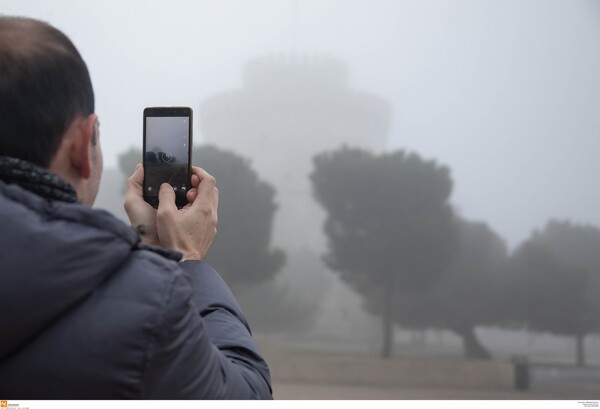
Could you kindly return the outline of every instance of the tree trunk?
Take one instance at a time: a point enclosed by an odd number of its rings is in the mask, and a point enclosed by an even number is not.
[[[585,349],[584,345],[585,335],[583,334],[577,334],[576,337],[576,364],[581,367],[585,366]]]
[[[491,353],[481,344],[476,335],[474,331],[473,327],[466,327],[458,329],[454,329],[457,334],[462,338],[465,355],[466,358],[475,359],[490,360],[492,357]]]
[[[387,273],[383,282],[382,312],[383,338],[382,343],[381,358],[385,359],[390,358],[392,354],[393,338],[393,314],[394,278],[393,273]]]

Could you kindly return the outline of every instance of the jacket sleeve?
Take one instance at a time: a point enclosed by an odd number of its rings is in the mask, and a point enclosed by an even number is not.
[[[143,381],[142,397],[150,399],[272,399],[269,370],[252,338],[248,326],[234,297],[221,277],[207,263],[196,261],[187,261],[179,264],[183,274],[175,274],[166,297],[165,307],[158,319],[159,324],[153,337],[154,341],[148,349],[147,366]]]

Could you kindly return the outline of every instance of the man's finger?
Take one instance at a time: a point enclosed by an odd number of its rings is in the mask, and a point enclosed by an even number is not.
[[[196,198],[198,194],[197,189],[194,188],[194,189],[189,190],[186,195],[186,199],[187,199],[189,203],[192,203]]]
[[[191,184],[192,188],[194,188],[198,186],[200,182],[200,179],[198,175],[194,174],[192,174],[191,179]]]
[[[198,192],[198,196],[202,196],[211,197],[215,192],[216,185],[216,181],[214,177],[207,172],[200,168],[197,168],[197,174],[200,178],[200,182],[197,188]]]
[[[167,183],[163,183],[160,188],[159,193],[159,202],[158,211],[164,210],[169,211],[176,211],[177,207],[175,201],[175,193],[172,186]]]
[[[216,187],[216,182],[215,178],[203,169],[198,167],[193,167],[192,170],[195,175],[199,178],[200,182],[196,188],[196,194],[193,201],[187,199],[191,204],[191,208],[202,208],[206,210],[208,206],[216,211],[218,207],[218,191]]]
[[[143,185],[144,175],[144,171],[143,167],[139,162],[136,166],[134,173],[128,178],[128,182],[139,185]]]
[[[137,164],[136,168],[133,174],[127,179],[126,192],[125,196],[127,201],[135,200],[143,195],[142,190],[142,186],[144,178],[143,168],[141,164]],[[127,206],[127,203],[123,204]]]

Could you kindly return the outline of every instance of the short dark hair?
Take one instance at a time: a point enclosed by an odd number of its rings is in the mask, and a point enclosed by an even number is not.
[[[90,77],[86,64],[73,44],[65,34],[47,23],[29,18],[0,16],[0,155],[10,156],[29,161],[43,167],[48,167],[57,152],[68,126],[79,115],[86,117],[94,112],[94,95]]]

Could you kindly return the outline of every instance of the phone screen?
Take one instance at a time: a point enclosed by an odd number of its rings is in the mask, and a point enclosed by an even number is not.
[[[145,108],[144,113],[144,199],[154,207],[158,207],[158,194],[161,184],[168,183],[172,186],[176,194],[176,202],[178,207],[182,207],[187,203],[186,194],[191,187],[191,175],[190,170],[192,135],[192,113],[190,108]]]

